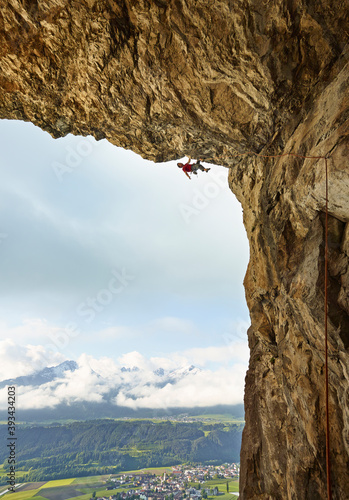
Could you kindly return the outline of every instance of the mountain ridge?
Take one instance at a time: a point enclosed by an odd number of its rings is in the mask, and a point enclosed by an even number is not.
[[[177,415],[194,410],[188,407],[166,408],[137,408],[133,409],[116,403],[116,398],[121,391],[127,394],[132,399],[132,390],[138,385],[140,376],[142,384],[146,383],[146,376],[150,376],[148,371],[143,372],[139,367],[128,368],[121,366],[119,370],[119,374],[128,376],[132,374],[138,375],[135,380],[124,379],[113,386],[108,385],[108,392],[101,392],[101,400],[95,403],[87,400],[78,401],[70,400],[57,402],[52,408],[43,406],[39,409],[17,406],[17,411],[21,421],[38,421],[65,420],[69,419],[80,420],[102,417],[111,418],[126,417],[135,418],[143,416],[147,418],[157,416]],[[16,385],[20,401],[27,388],[33,390],[46,384],[50,386],[65,382],[65,375],[71,377],[74,372],[78,372],[79,366],[77,362],[72,360],[66,360],[58,365],[51,367],[47,367],[28,375],[6,380],[0,382],[0,388],[10,385]],[[189,376],[194,376],[202,370],[193,365],[189,365],[175,369],[167,370],[160,368],[151,372],[156,377],[150,381],[157,388],[162,388],[169,384],[173,385]],[[211,407],[207,406],[202,408],[203,412],[217,413],[216,409],[225,408],[223,412],[228,412],[233,408],[235,413],[243,418],[243,404],[239,405],[216,405]],[[99,374],[90,368],[92,374],[102,380],[104,378]],[[6,410],[0,410],[0,414],[6,418]]]
[[[28,386],[32,385],[37,386],[47,383],[62,377],[64,373],[68,371],[72,372],[78,369],[78,365],[75,361],[71,361],[67,360],[53,367],[46,367],[33,373],[26,376],[21,376],[1,381],[0,382],[0,389],[1,389],[8,385]]]
[[[51,367],[46,367],[31,374],[17,377],[0,381],[0,389],[8,385],[27,386],[39,386],[54,381],[63,377],[66,372],[75,372],[79,367],[78,362],[71,360],[66,360],[58,365]],[[153,371],[153,374],[160,378],[159,379],[163,378],[163,384],[174,383],[181,378],[190,375],[194,375],[200,372],[202,370],[192,365],[185,366],[170,370],[165,370],[161,367]],[[137,373],[142,370],[138,367],[135,366],[131,368],[122,367],[118,370],[122,373]],[[102,376],[91,369],[91,372],[100,377]]]

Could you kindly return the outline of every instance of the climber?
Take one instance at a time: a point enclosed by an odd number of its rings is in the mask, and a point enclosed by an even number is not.
[[[206,168],[201,165],[200,163],[200,159],[194,164],[190,164],[191,159],[192,158],[188,157],[188,162],[185,164],[181,163],[177,163],[177,166],[182,169],[186,176],[190,179],[191,179],[189,173],[193,173],[193,174],[197,175],[197,171],[200,170],[207,172],[211,169],[210,168]]]

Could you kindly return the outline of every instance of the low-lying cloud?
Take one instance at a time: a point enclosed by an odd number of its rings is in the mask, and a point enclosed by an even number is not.
[[[155,409],[177,407],[200,407],[220,405],[230,405],[241,404],[243,400],[243,383],[246,371],[246,367],[242,365],[236,365],[230,369],[223,369],[213,372],[210,370],[201,371],[192,375],[189,375],[173,384],[169,383],[161,388],[146,384],[140,385],[128,391],[128,392],[121,390],[115,400],[118,405],[129,407],[133,409],[144,408],[153,408]]]
[[[75,403],[91,402],[98,403],[105,402],[134,409],[143,408],[159,408],[206,406],[225,404],[230,405],[242,403],[244,383],[248,355],[237,340],[234,350],[234,345],[198,349],[176,352],[169,356],[147,358],[137,351],[126,353],[120,356],[117,361],[107,356],[98,359],[83,353],[77,360],[77,369],[61,371],[56,378],[40,385],[24,385],[23,378],[17,389],[19,409],[53,408],[61,404],[69,405]],[[16,376],[27,376],[39,371],[44,367],[37,364],[37,360],[42,353],[43,346],[19,346],[10,340],[0,341],[0,351],[8,362],[16,362]],[[0,390],[0,407],[4,409],[7,403],[6,387]],[[219,361],[224,361],[217,369],[207,368],[208,364]],[[1,381],[9,378],[5,367],[1,372]],[[56,365],[62,361],[53,355],[51,365]]]

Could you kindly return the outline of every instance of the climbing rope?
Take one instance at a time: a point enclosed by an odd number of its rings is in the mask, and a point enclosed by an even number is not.
[[[327,496],[328,500],[332,500],[331,483],[330,445],[329,407],[329,392],[328,369],[328,327],[327,329],[328,321],[328,165],[327,161],[328,157],[324,156],[305,156],[293,153],[286,153],[278,155],[265,155],[253,152],[248,152],[258,156],[267,158],[270,157],[275,158],[280,157],[291,156],[306,159],[325,159],[325,259],[324,278],[325,298],[324,302],[325,314],[325,323],[324,327],[325,335],[325,402],[326,424],[326,465],[327,487]]]
[[[325,323],[324,327],[325,335],[325,403],[326,425],[326,465],[327,487],[327,496],[328,500],[332,500],[331,481],[330,447],[330,437],[329,414],[329,392],[328,369],[328,291],[328,165],[327,161],[328,157],[324,156],[305,156],[293,153],[286,153],[278,155],[265,155],[253,152],[249,152],[245,154],[251,153],[257,156],[268,158],[269,157],[275,158],[277,157],[292,156],[307,159],[325,159],[325,258],[324,279],[325,297],[324,301],[325,315]]]
[[[290,156],[306,159],[325,159],[325,248],[324,289],[325,299],[324,298],[325,319],[324,331],[325,335],[325,403],[326,425],[326,465],[327,487],[327,496],[328,500],[332,500],[331,481],[330,447],[330,437],[329,414],[329,392],[328,369],[328,299],[328,295],[327,291],[328,287],[328,165],[327,160],[330,156],[314,156],[302,155],[294,153],[286,153],[274,155],[269,155],[257,153],[253,151],[249,151],[244,153],[232,153],[232,156],[244,156],[253,155],[265,158],[278,158]]]
[[[289,156],[297,157],[305,159],[325,159],[325,258],[324,279],[325,297],[324,301],[325,315],[325,323],[324,327],[325,335],[325,403],[326,425],[326,465],[327,487],[327,496],[328,500],[332,500],[331,481],[330,447],[330,437],[329,414],[329,392],[328,369],[328,291],[328,165],[327,161],[328,157],[324,156],[305,156],[293,153],[286,153],[278,155],[265,155],[253,152],[242,153],[245,154],[253,154],[257,156],[268,158],[273,158]]]
[[[329,394],[328,385],[329,387],[328,378],[328,332],[327,328],[328,318],[328,295],[327,291],[328,287],[328,170],[327,159],[325,156],[325,173],[326,171],[325,179],[326,189],[325,212],[325,271],[324,269],[325,277],[325,305],[324,303],[325,311],[325,394],[326,416],[326,461],[327,483],[327,494],[328,500],[332,500],[331,483],[330,451],[330,438],[329,415]]]

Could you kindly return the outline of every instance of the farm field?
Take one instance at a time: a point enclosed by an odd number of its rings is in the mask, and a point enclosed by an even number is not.
[[[19,488],[17,492],[9,492],[3,495],[3,498],[14,500],[28,500],[35,497],[35,500],[40,500],[44,499],[51,500],[47,494],[47,492],[53,491],[58,489],[61,491],[66,490],[75,479],[76,478],[71,478],[67,479],[57,480],[37,483],[29,483],[25,484]],[[82,495],[79,491],[79,494],[74,496]],[[42,493],[45,492],[45,495]]]
[[[151,468],[146,468],[135,470],[130,470],[122,472],[125,474],[138,473],[146,473],[158,475],[162,475],[164,473],[172,472],[172,467],[155,467]]]
[[[226,484],[228,480],[229,486],[237,481],[230,479],[210,479],[212,480],[208,480],[204,483],[209,487],[212,487],[217,486],[220,491],[223,491],[223,488],[226,488]]]
[[[36,483],[28,483],[24,485],[15,493],[11,492],[6,493],[1,497],[7,500],[65,500],[79,498],[79,500],[89,500],[93,492],[96,492],[96,496],[107,497],[130,488],[124,487],[113,490],[106,490],[105,482],[111,475],[104,475],[102,476],[93,476],[77,478],[72,478]],[[8,488],[3,487],[3,491]]]
[[[53,488],[65,486],[72,484],[75,480],[75,478],[67,478],[69,479],[65,479],[49,481],[46,483],[45,484],[45,489],[48,488]]]
[[[216,422],[221,423],[240,424],[244,424],[245,422],[243,418],[241,418],[235,417],[229,414],[207,414],[205,415],[200,415],[193,417],[191,417],[195,420],[200,421],[204,423],[212,423]]]
[[[215,499],[219,498],[219,500],[224,500],[231,499],[231,492],[239,492],[239,480],[228,479],[229,489],[229,494],[226,490],[227,479],[213,479],[211,480],[205,481],[205,487],[213,489],[215,487],[217,487],[220,493],[219,497],[207,497],[210,498],[215,498]],[[190,484],[194,487],[198,487],[198,484],[194,482]]]
[[[2,498],[6,498],[7,499],[11,498],[13,500],[28,500],[33,497],[35,497],[35,500],[40,500],[39,496],[36,496],[35,495],[39,492],[39,489],[33,489],[24,491],[20,490],[13,493],[14,492],[9,492],[3,495]]]
[[[46,484],[40,491],[40,496],[41,496],[49,500],[63,500],[66,498],[70,498],[81,497],[81,492],[70,485],[65,487],[63,486],[52,487],[46,488]],[[35,498],[36,500],[36,495]]]
[[[39,482],[27,483],[20,487],[21,492],[25,491],[34,490],[34,489],[37,490],[42,487],[42,486],[46,484],[45,480],[44,482]]]
[[[106,475],[92,476],[81,477],[75,478],[71,484],[87,485],[92,484],[98,484],[98,483],[102,485],[104,481],[106,481],[110,476],[110,474]]]

